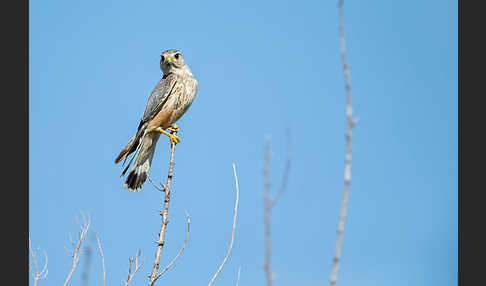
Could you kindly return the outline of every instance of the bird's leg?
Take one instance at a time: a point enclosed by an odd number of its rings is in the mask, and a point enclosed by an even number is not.
[[[168,130],[172,131],[173,132],[177,133],[180,129],[177,125],[174,124],[173,126],[169,126]]]
[[[181,139],[174,134],[169,133],[161,128],[159,127],[155,130],[166,135],[170,138],[171,144],[173,141],[175,145],[176,144],[182,141],[181,140]]]

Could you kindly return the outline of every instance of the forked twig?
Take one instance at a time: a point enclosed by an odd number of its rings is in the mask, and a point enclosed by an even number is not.
[[[211,286],[219,274],[227,260],[228,259],[231,252],[234,240],[236,225],[237,213],[239,198],[239,186],[238,179],[236,171],[236,167],[234,163],[233,164],[233,171],[235,180],[236,196],[235,204],[234,209],[233,223],[232,230],[232,234],[230,244],[226,254],[221,264],[218,268],[216,272],[213,276],[208,285],[209,286]]]
[[[46,252],[44,250],[45,261],[44,265],[41,271],[39,271],[39,270],[36,257],[37,253],[32,249],[30,235],[29,237],[29,249],[31,256],[31,260],[29,264],[29,268],[32,274],[34,281],[34,286],[36,286],[38,281],[46,278],[48,274],[48,266],[47,268],[48,262],[48,257]]]
[[[70,241],[73,247],[73,250],[71,251],[71,255],[73,258],[73,264],[71,269],[63,285],[64,286],[66,286],[70,280],[76,268],[83,250],[82,246],[86,237],[91,221],[90,214],[88,214],[87,219],[82,211],[81,214],[83,221],[83,222],[82,226],[79,222],[77,217],[75,217],[76,221],[78,224],[81,230],[79,234],[78,241],[76,242],[72,241],[72,237],[69,232]]]
[[[137,250],[136,256],[133,258],[129,258],[129,264],[128,277],[126,283],[125,281],[125,286],[128,286],[137,272],[138,272],[142,265],[143,265],[144,261],[142,261],[139,265],[139,259],[141,252],[140,250]],[[135,268],[132,273],[132,267],[135,262]]]
[[[102,260],[102,266],[103,282],[103,286],[106,286],[106,277],[105,264],[103,251],[101,245],[100,239],[99,238],[97,234],[96,237],[99,250]]]
[[[351,142],[352,136],[352,130],[357,122],[357,119],[353,119],[353,109],[352,104],[350,76],[349,66],[347,62],[344,28],[344,23],[343,0],[340,0],[338,5],[339,13],[339,28],[341,51],[341,55],[343,63],[343,70],[345,78],[346,100],[346,114],[347,118],[346,141],[345,169],[344,176],[344,190],[341,210],[337,233],[337,239],[335,252],[333,262],[332,272],[330,280],[330,285],[332,286],[336,285],[338,270],[342,247],[342,239],[347,211],[347,207],[349,188],[351,180],[351,170],[352,148]]]
[[[190,216],[188,212],[186,210],[187,226],[187,230],[184,243],[183,245],[176,255],[168,265],[158,274],[157,279],[161,277],[164,273],[170,269],[182,253],[184,250],[187,244],[190,232]]]
[[[161,183],[159,184],[163,187],[161,188],[153,181],[151,177],[147,174],[147,176],[152,185],[159,191],[162,192],[164,192],[165,186],[165,185]]]

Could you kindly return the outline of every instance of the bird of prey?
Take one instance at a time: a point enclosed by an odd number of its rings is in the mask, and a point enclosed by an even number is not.
[[[161,55],[160,66],[163,73],[163,77],[157,84],[153,90],[147,102],[146,106],[136,133],[129,141],[120,153],[115,160],[115,164],[127,159],[130,154],[134,153],[128,164],[120,176],[124,176],[131,164],[133,159],[135,158],[133,165],[128,175],[124,186],[130,190],[139,191],[147,178],[148,173],[153,157],[156,145],[161,133],[168,136],[171,143],[178,144],[181,140],[176,135],[168,132],[164,129],[174,132],[178,132],[179,128],[175,123],[187,110],[194,100],[198,87],[198,83],[184,59],[180,51],[173,49],[164,51]]]

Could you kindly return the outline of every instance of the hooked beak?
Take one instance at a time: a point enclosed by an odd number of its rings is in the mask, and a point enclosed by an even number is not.
[[[173,63],[175,60],[174,59],[170,57],[166,57],[165,59],[165,63]]]

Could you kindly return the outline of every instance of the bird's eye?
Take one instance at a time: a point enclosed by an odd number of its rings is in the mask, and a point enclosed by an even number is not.
[[[179,59],[180,54],[175,54],[174,58],[175,57],[177,59]]]
[[[161,56],[161,62],[164,62],[165,59],[164,56]]]

